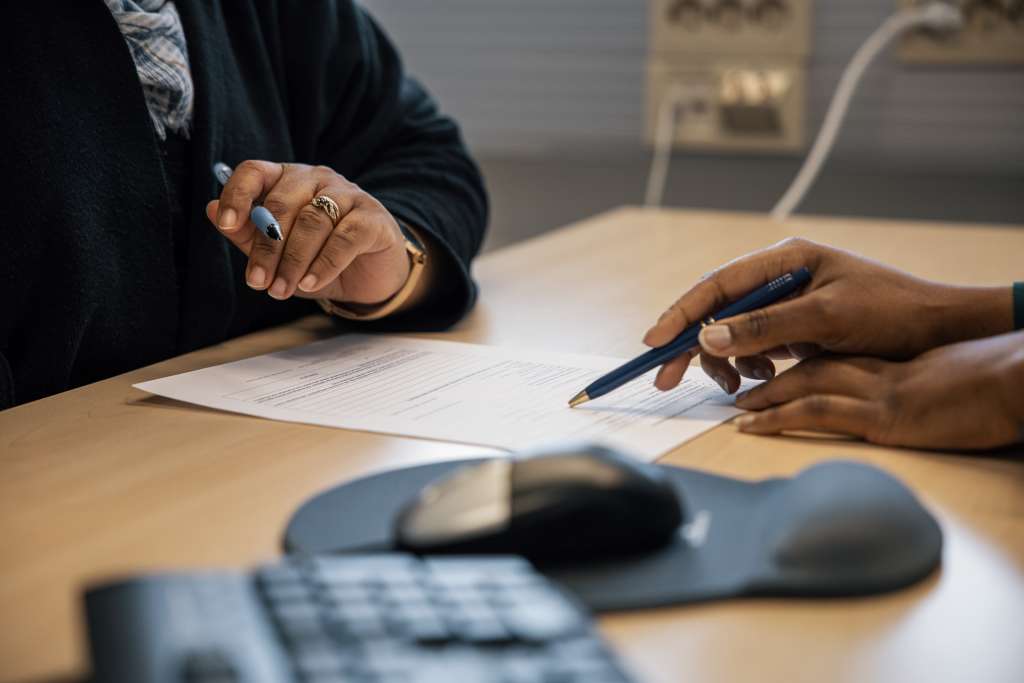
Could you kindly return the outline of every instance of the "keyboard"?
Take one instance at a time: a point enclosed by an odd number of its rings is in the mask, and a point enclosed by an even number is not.
[[[401,554],[293,558],[249,573],[205,572],[141,577],[93,588],[84,597],[95,681],[106,683],[557,683],[623,683],[632,680],[594,630],[588,614],[577,601],[516,556],[422,558]]]

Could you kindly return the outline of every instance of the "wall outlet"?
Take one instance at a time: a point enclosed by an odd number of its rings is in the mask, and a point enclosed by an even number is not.
[[[673,54],[705,54],[755,56],[773,55],[794,57],[807,56],[810,52],[811,0],[651,0],[651,52],[661,57]]]
[[[648,89],[646,140],[653,143],[661,105],[670,89],[674,87],[681,95],[672,146],[710,151],[790,153],[800,151],[804,144],[806,85],[806,69],[802,60],[787,58],[694,57],[686,61],[685,65],[653,59],[648,65]]]
[[[947,0],[952,4],[960,5],[965,17],[965,29],[954,33],[940,34],[922,29],[908,33],[901,40],[898,54],[902,60],[911,63],[949,64],[964,63],[1024,63],[1024,0]],[[901,7],[923,4],[923,0],[898,0]]]

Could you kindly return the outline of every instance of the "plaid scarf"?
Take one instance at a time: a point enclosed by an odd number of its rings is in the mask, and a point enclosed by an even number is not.
[[[169,0],[104,0],[117,22],[130,50],[140,79],[146,102],[156,132],[160,139],[165,139],[167,128],[187,137],[193,108],[194,95],[184,31],[174,3]]]

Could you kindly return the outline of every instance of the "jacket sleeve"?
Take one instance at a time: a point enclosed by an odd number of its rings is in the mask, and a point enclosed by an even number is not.
[[[439,113],[436,103],[420,84],[405,74],[398,52],[365,10],[346,0],[306,3],[283,2],[280,7],[289,118],[297,149],[308,148],[312,163],[327,164],[377,198],[397,218],[428,234],[435,284],[422,303],[394,317],[364,326],[386,329],[443,329],[455,323],[473,306],[477,290],[470,276],[470,262],[480,248],[487,220],[487,198],[481,174],[468,153],[455,121]]]
[[[14,386],[13,377],[7,360],[3,353],[0,353],[0,411],[15,405]]]

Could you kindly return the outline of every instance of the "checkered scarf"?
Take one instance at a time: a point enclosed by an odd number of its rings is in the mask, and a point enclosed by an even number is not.
[[[116,20],[129,47],[140,79],[148,109],[157,134],[161,139],[165,139],[167,129],[187,136],[193,108],[194,94],[183,27],[173,2],[169,0],[104,0]]]

